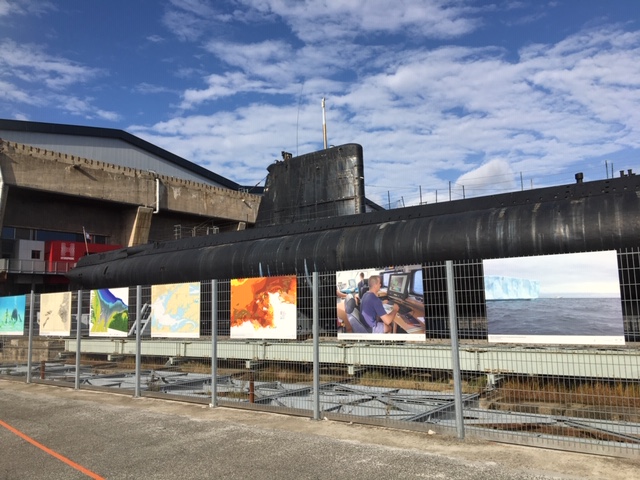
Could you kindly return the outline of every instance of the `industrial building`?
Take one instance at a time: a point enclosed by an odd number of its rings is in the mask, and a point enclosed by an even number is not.
[[[66,290],[69,282],[64,276],[82,256],[122,247],[186,237],[210,235],[223,231],[240,230],[255,223],[261,199],[261,189],[249,189],[122,130],[0,119],[0,222],[1,228],[0,295]]]

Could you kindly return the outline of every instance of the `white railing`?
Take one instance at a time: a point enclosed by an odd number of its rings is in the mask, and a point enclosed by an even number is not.
[[[6,259],[0,259],[0,272],[30,274],[63,274],[68,272],[75,267],[76,263],[75,261],[60,261],[52,262],[41,260]]]

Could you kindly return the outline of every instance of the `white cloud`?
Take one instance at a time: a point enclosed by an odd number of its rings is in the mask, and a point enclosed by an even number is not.
[[[120,114],[116,112],[99,109],[98,109],[96,110],[95,111],[95,116],[98,118],[106,120],[113,122],[120,120],[121,118]],[[87,118],[92,118],[91,116]]]
[[[438,0],[427,1],[421,0],[403,0],[390,4],[385,0],[360,0],[347,2],[340,0],[313,1],[309,0],[241,0],[245,4],[266,15],[274,14],[283,19],[299,38],[307,42],[329,42],[337,39],[354,38],[361,34],[374,33],[414,33],[421,36],[433,38],[454,38],[475,30],[480,23],[472,14],[472,9],[465,7],[463,2],[449,2]]]
[[[22,45],[10,40],[0,41],[0,77],[15,77],[25,82],[37,85],[42,85],[53,90],[60,90],[71,85],[84,82],[96,77],[99,73],[98,69],[83,66],[66,59],[48,55],[39,47],[32,45]]]
[[[208,101],[212,101],[222,97],[230,96],[239,92],[256,91],[265,89],[265,84],[258,80],[252,80],[244,74],[235,72],[236,73],[227,73],[223,75],[210,75],[207,79],[208,87],[204,89],[194,89],[186,90],[183,95],[183,100],[181,104],[181,108],[188,109],[194,106]]]
[[[0,91],[3,97],[3,101],[6,101],[16,103],[21,103],[29,105],[41,105],[45,103],[42,100],[33,96],[27,91],[21,89],[17,86],[11,83],[0,80]]]
[[[167,93],[177,94],[181,93],[177,91],[164,86],[147,83],[140,83],[134,87],[135,92],[143,94],[150,94]]]
[[[447,161],[437,153],[442,150],[454,168],[467,169],[456,163],[478,154],[488,158],[500,156],[513,162],[536,158],[541,169],[557,170],[586,157],[605,154],[618,149],[621,142],[628,142],[627,131],[631,129],[639,133],[638,110],[640,99],[636,82],[636,49],[608,52],[605,47],[612,49],[620,32],[613,31],[599,36],[601,47],[596,53],[588,46],[582,51],[575,50],[572,60],[573,69],[567,72],[567,58],[558,58],[553,48],[544,49],[518,63],[512,63],[503,59],[500,51],[483,49],[455,48],[408,52],[383,73],[373,75],[361,81],[337,101],[344,109],[354,113],[350,123],[358,126],[363,130],[393,130],[394,134],[406,131],[418,147],[409,149],[409,155],[429,153],[431,160]],[[610,82],[594,67],[599,64],[607,64],[611,79],[624,79]],[[569,76],[571,81],[542,83],[542,79]],[[572,43],[579,44],[580,40],[568,39]]]
[[[316,149],[311,140],[315,135],[321,141],[321,130],[319,121],[316,129],[309,128],[316,113],[304,105],[301,110],[299,129],[297,125],[297,114],[295,106],[282,107],[266,104],[255,104],[232,112],[221,112],[209,115],[196,115],[174,118],[166,122],[161,122],[149,127],[132,125],[127,130],[143,138],[183,157],[205,165],[214,171],[240,183],[253,185],[262,180],[267,174],[266,168],[276,159],[280,157],[280,151],[285,150],[301,154]]]
[[[0,17],[12,15],[40,15],[57,8],[49,1],[45,0],[0,0]]]
[[[356,69],[375,58],[378,49],[339,43],[324,46],[308,45],[297,48],[282,40],[272,40],[256,43],[237,43],[215,40],[206,44],[206,49],[228,65],[229,69],[224,76],[229,77],[237,72],[242,72],[246,79],[247,90],[240,84],[235,85],[236,91],[229,91],[226,95],[240,94],[246,92],[258,92],[271,95],[296,95],[300,90],[299,85],[304,84],[306,93],[325,95],[332,92],[344,92],[345,85],[339,78],[343,73],[352,74],[352,69]],[[350,62],[345,65],[344,58],[349,58]],[[252,80],[261,81],[258,87]]]
[[[640,46],[638,37],[613,28],[597,31],[586,31],[553,45],[527,47],[516,62],[505,59],[502,49],[457,47],[405,50],[388,54],[382,72],[364,73],[348,85],[334,81],[320,69],[313,78],[304,83],[302,124],[304,144],[314,145],[321,137],[312,133],[319,125],[319,99],[327,92],[329,144],[337,144],[355,141],[364,145],[367,183],[390,189],[411,185],[411,199],[416,197],[418,185],[433,187],[436,181],[444,191],[447,183],[437,179],[442,170],[462,172],[455,182],[471,188],[471,180],[504,172],[515,189],[520,187],[518,174],[543,176],[555,174],[584,159],[611,153],[624,147],[637,148],[640,130],[637,50]],[[300,86],[264,72],[263,65],[270,61],[275,64],[291,55],[298,62],[310,65],[303,48],[292,50],[290,46],[274,41],[259,44],[255,54],[247,53],[254,45],[208,44],[210,48],[239,70],[209,77],[207,89],[185,91],[183,107],[192,107],[206,101],[245,92],[290,95],[290,104],[271,108],[281,119],[291,114],[301,90]],[[224,129],[232,155],[255,156],[242,139],[255,133],[257,127],[244,116],[226,115],[234,127]],[[260,125],[273,126],[272,138],[286,138],[290,122]],[[265,118],[267,106],[257,105],[243,109],[261,120]],[[305,51],[315,54],[320,50],[318,46]]]
[[[165,13],[163,18],[163,22],[168,29],[179,39],[183,41],[193,41],[198,39],[201,35],[206,26],[206,22],[190,13],[175,11],[170,11]]]
[[[102,72],[96,68],[87,67],[63,58],[49,55],[40,47],[32,45],[21,45],[9,40],[5,40],[0,43],[0,90],[4,101],[19,105],[50,107],[89,119],[96,118],[112,121],[118,121],[121,117],[119,113],[95,107],[92,102],[96,99],[87,98],[83,99],[75,95],[67,95],[67,91],[81,84],[86,83],[98,77]],[[1,80],[3,78],[11,79],[12,81]]]
[[[210,30],[211,26],[220,22],[224,23],[230,18],[229,15],[220,13],[212,7],[212,3],[204,0],[170,0],[172,7],[167,10],[163,16],[162,21],[165,26],[176,36],[183,41],[194,41],[198,39],[205,33]]]
[[[508,191],[513,191],[516,185],[514,179],[514,172],[509,162],[504,159],[497,158],[490,160],[477,168],[460,176],[455,183],[455,188],[458,194],[464,188],[464,196],[468,197],[486,195]]]
[[[53,98],[60,109],[72,115],[81,117],[87,119],[92,119],[97,118],[110,121],[116,121],[121,118],[118,113],[96,108],[94,105],[94,99],[90,98],[80,98],[75,96],[59,95],[53,96]]]
[[[11,13],[12,8],[8,0],[0,0],[0,17],[8,15]]]
[[[165,41],[166,40],[162,37],[158,35],[151,35],[146,37],[147,39],[148,40],[153,43],[161,43]]]
[[[256,64],[264,65],[278,63],[291,58],[294,54],[292,47],[286,42],[279,40],[269,40],[258,43],[243,44],[219,41],[208,42],[206,48],[231,66],[239,67],[247,70]]]
[[[200,0],[170,0],[161,21],[179,39],[194,45],[176,42],[173,36],[141,34],[150,42],[162,42],[164,59],[148,59],[151,73],[120,90],[140,95],[136,112],[143,112],[147,94],[174,93],[179,99],[153,105],[153,112],[164,110],[163,116],[131,128],[134,133],[244,184],[262,179],[270,162],[284,150],[302,154],[322,147],[320,99],[326,97],[329,144],[356,142],[364,145],[367,194],[385,205],[388,190],[409,204],[418,200],[419,186],[428,201],[446,196],[448,181],[465,186],[466,195],[492,187],[486,177],[504,175],[514,188],[520,188],[519,174],[536,177],[536,187],[554,181],[573,181],[573,173],[614,153],[640,147],[640,31],[627,31],[631,26],[605,25],[580,31],[552,44],[530,44],[516,53],[496,44],[474,47],[464,36],[481,28],[487,11],[514,9],[508,18],[529,21],[541,11],[516,2],[482,6],[466,1],[401,0],[392,5],[381,0],[366,1],[240,0],[225,3]],[[28,105],[36,100],[78,116],[114,121],[120,114],[109,98],[101,98],[100,85],[92,83],[106,72],[47,53],[47,48],[6,41],[0,45],[0,86],[3,104]],[[159,103],[169,96],[156,96]],[[115,89],[108,89],[117,101]]]
[[[416,200],[420,184],[425,192],[439,187],[441,200],[448,184],[439,177],[444,169],[452,180],[470,189],[479,176],[506,174],[514,188],[520,188],[519,173],[524,172],[525,189],[531,175],[546,177],[591,158],[638,146],[640,100],[637,87],[638,69],[636,59],[640,39],[611,28],[598,32],[584,32],[554,45],[524,48],[519,61],[508,61],[500,48],[445,47],[431,50],[407,50],[388,55],[382,72],[364,73],[349,84],[334,80],[321,69],[303,83],[295,78],[281,78],[262,67],[270,62],[277,66],[291,56],[307,66],[312,64],[305,55],[317,56],[320,47],[295,48],[277,41],[247,45],[210,42],[208,48],[237,69],[207,77],[207,88],[185,90],[181,107],[186,109],[245,92],[266,95],[288,95],[289,101],[281,106],[256,103],[229,112],[179,117],[176,123],[166,122],[140,131],[163,131],[186,157],[200,162],[238,156],[263,172],[270,159],[282,149],[304,153],[320,146],[320,98],[326,94],[329,144],[357,142],[364,146],[367,183],[380,190],[377,201],[383,202],[387,190],[407,188],[407,197]],[[190,133],[171,129],[177,125],[193,127],[202,122],[212,129],[194,143]],[[240,169],[230,170],[232,178],[243,181],[257,175]],[[297,126],[297,104],[302,103]],[[563,179],[568,183],[573,181],[572,175]]]
[[[210,17],[215,14],[215,10],[211,7],[211,3],[207,1],[203,0],[170,0],[170,3],[176,7],[197,16],[204,17]]]

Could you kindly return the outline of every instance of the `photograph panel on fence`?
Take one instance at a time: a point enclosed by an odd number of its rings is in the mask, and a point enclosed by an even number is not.
[[[423,275],[422,265],[410,265],[410,266],[352,270],[336,272],[336,282],[338,335],[338,339],[368,340],[425,341],[425,317]]]
[[[0,297],[0,336],[4,335],[19,336],[24,335],[26,304],[26,295],[21,295],[19,296],[14,296]]]
[[[151,286],[151,337],[164,338],[198,338],[200,334],[200,282],[157,285]]]
[[[129,319],[128,306],[129,287],[92,290],[90,294],[90,336],[101,337],[126,337],[128,333],[128,323]]]
[[[40,335],[45,336],[70,336],[71,332],[72,304],[72,292],[59,292],[57,293],[49,293],[40,295],[40,306],[39,319]]]
[[[484,260],[486,306],[489,342],[504,343],[624,345],[623,319],[616,251],[603,251],[502,259]]]
[[[297,339],[297,313],[296,309],[297,295],[297,280],[295,275],[289,276],[263,277],[235,279],[231,280],[231,315],[230,338],[281,339]]]

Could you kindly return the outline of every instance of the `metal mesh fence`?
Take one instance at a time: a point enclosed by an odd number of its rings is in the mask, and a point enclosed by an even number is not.
[[[445,341],[440,340],[446,333],[446,288],[428,274],[432,269],[419,265],[378,268],[366,268],[349,272],[337,272],[335,287],[324,294],[335,302],[338,321],[338,334],[320,345],[321,370],[331,374],[321,378],[320,402],[323,415],[333,419],[400,426],[412,429],[429,429],[433,419],[447,417],[453,413],[453,386],[450,373],[451,357]],[[429,346],[425,345],[425,334],[432,339]]]
[[[26,365],[28,358],[28,345],[27,336],[29,332],[28,323],[31,295],[29,295],[24,298],[25,308],[22,316],[19,311],[13,308],[15,304],[10,304],[5,308],[4,315],[0,317],[0,375],[21,376],[26,377],[27,370]]]
[[[458,322],[458,334],[461,339],[486,339],[487,329],[485,307],[485,294],[483,278],[483,267],[482,260],[454,261],[454,274],[456,315]],[[447,286],[445,268],[445,262],[433,262],[427,264],[425,268],[425,301],[427,328],[427,338],[439,338],[446,339],[450,338],[449,317],[449,309],[447,301]]]
[[[629,342],[640,342],[640,248],[620,249],[617,255],[621,293],[622,309],[624,324],[625,339]]]
[[[134,299],[135,313],[131,326],[134,339],[137,318],[140,313],[140,327],[143,331],[140,344],[140,371],[139,386],[141,395],[162,394],[171,396],[205,398],[210,395],[211,375],[211,345],[200,341],[204,333],[210,336],[211,328],[211,293],[210,282],[195,282],[190,284],[174,285],[144,286],[140,287],[140,307]],[[187,336],[179,333],[186,329],[190,332]],[[137,289],[133,289],[132,295],[138,296]],[[133,355],[138,351],[134,344]]]
[[[640,440],[640,363],[636,341],[640,314],[636,273],[640,265],[637,248],[618,252],[605,258],[604,264],[614,262],[615,289],[597,297],[561,291],[566,285],[554,285],[549,291],[543,279],[536,298],[498,300],[495,276],[505,285],[535,293],[536,285],[508,279],[520,277],[544,278],[545,263],[528,265],[529,259],[514,259],[506,271],[499,259],[453,262],[453,279],[447,279],[447,266],[441,262],[263,279],[215,280],[215,296],[212,281],[197,282],[176,293],[176,305],[197,309],[198,325],[180,337],[168,311],[172,301],[159,299],[168,286],[129,287],[127,334],[97,336],[91,331],[91,292],[82,291],[80,352],[77,358],[77,292],[70,292],[71,324],[67,335],[44,335],[45,315],[39,294],[33,300],[32,379],[78,384],[78,388],[111,388],[133,394],[138,384],[142,395],[163,395],[221,405],[446,433],[460,435],[460,421],[466,434],[512,443],[637,457]],[[30,299],[27,295],[24,334],[0,336],[0,375],[26,375]],[[602,290],[608,270],[581,257],[578,272],[559,256],[549,256],[550,264],[578,277]],[[451,336],[451,319],[456,321],[459,343],[458,357]],[[139,350],[136,341],[138,320],[141,333]],[[459,361],[460,381],[456,382],[456,357]],[[456,410],[456,394],[460,395],[462,409]],[[140,361],[140,376],[136,378],[136,356]],[[216,338],[212,339],[214,317]],[[318,334],[314,337],[314,317]]]
[[[633,321],[629,317],[637,300],[634,272],[637,252],[587,252],[578,254],[507,260],[483,261],[485,297],[467,307],[478,318],[486,318],[486,341],[475,342],[464,339],[460,347],[461,367],[467,378],[472,378],[479,390],[478,402],[463,409],[466,433],[502,441],[573,450],[636,455],[640,437],[638,410],[638,363],[637,346],[629,342]],[[493,276],[501,272],[500,283],[523,291],[498,291]],[[516,277],[539,278],[539,291],[532,292],[532,285]],[[552,283],[548,271],[552,271],[554,279],[565,277],[572,281]]]
[[[640,391],[637,378],[638,364],[636,353],[627,348],[615,350],[541,346],[536,348],[495,347],[483,354],[481,360],[485,370],[497,372],[486,375],[486,382],[479,409],[465,410],[465,422],[469,432],[511,443],[523,443],[564,449],[594,451],[604,453],[637,455],[640,430],[638,414],[638,395]]]
[[[300,276],[274,277],[266,282],[262,279],[239,279],[218,282],[220,304],[218,336],[218,400],[221,405],[231,405],[265,409],[278,412],[309,415],[312,407],[310,393],[312,386],[312,343],[308,340],[311,334],[312,302],[311,289],[307,278]],[[285,322],[282,314],[288,312],[289,317]]]

